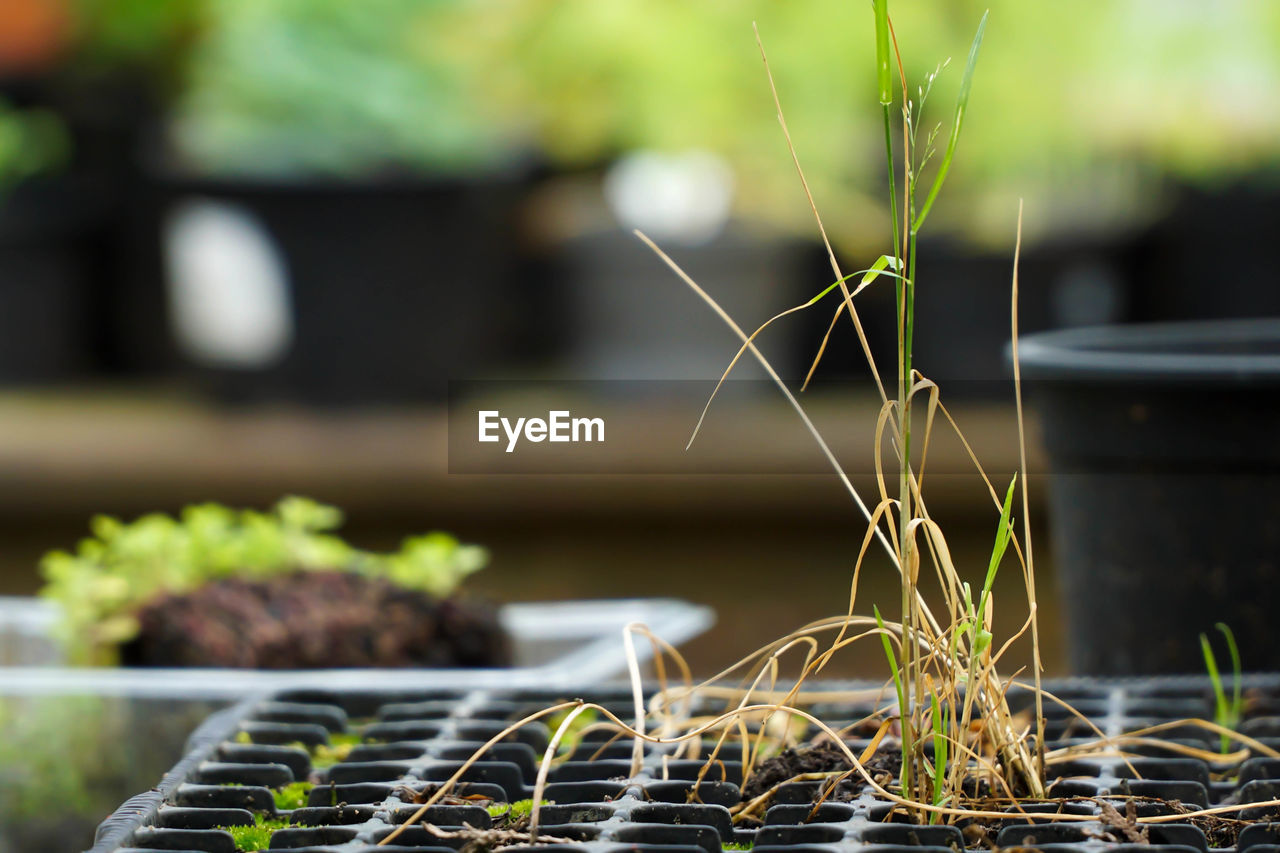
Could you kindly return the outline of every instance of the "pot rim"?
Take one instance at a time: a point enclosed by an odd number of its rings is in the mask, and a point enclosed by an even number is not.
[[[1019,340],[1019,359],[1023,377],[1032,380],[1082,380],[1102,382],[1151,382],[1165,384],[1219,382],[1265,386],[1280,385],[1280,317],[1253,318],[1084,327],[1031,334]],[[1005,346],[1005,363],[1012,365],[1012,344]]]

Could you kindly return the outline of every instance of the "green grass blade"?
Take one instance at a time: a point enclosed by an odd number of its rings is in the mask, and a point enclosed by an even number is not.
[[[904,729],[906,724],[907,707],[906,696],[896,656],[893,651],[891,641],[882,617],[877,607],[873,605],[873,611],[879,629],[883,647],[890,667],[899,703],[899,715]],[[905,737],[903,743],[903,762],[900,779],[904,796],[907,796],[908,753]]]
[[[1011,513],[1012,504],[1017,478],[1016,473],[1008,487],[1004,501],[986,576],[984,582],[976,612],[979,625],[985,617],[986,602],[994,583],[1001,562],[1013,533]]]
[[[1207,636],[1201,632],[1200,641],[1207,672],[1213,687],[1216,699],[1216,722],[1220,725],[1227,725],[1228,705],[1220,674],[1215,657]],[[1230,738],[1225,734],[1220,737],[1221,750],[1224,754],[1230,751]]]
[[[885,653],[888,660],[900,705],[900,713],[905,713],[906,708],[904,691],[896,656],[893,651],[891,641],[878,607],[872,605],[876,621],[881,631],[880,635]]]
[[[858,286],[850,295],[855,295],[875,281],[881,275],[897,279],[903,278],[898,274],[898,260],[882,255],[871,267],[848,274],[829,285],[808,301],[806,307],[814,305],[840,285],[859,275],[863,276]],[[886,271],[891,267],[893,271]]]
[[[938,194],[950,168],[966,112],[975,65],[990,10],[984,13],[971,46],[957,99],[955,114],[947,146],[928,196],[912,224],[912,231],[918,231],[928,214]]]
[[[883,105],[891,104],[893,95],[890,62],[890,50],[887,5],[887,0],[873,0],[873,8],[875,19],[877,77],[879,103]]]
[[[1005,553],[1013,532],[1011,513],[1012,502],[1017,481],[1016,473],[1009,485],[1002,507],[999,524],[988,569],[983,588],[983,596],[991,591],[998,568]]]
[[[1232,631],[1225,623],[1217,623],[1216,627],[1225,637],[1232,662],[1233,676],[1233,695],[1229,710],[1232,721],[1231,727],[1235,727],[1240,721],[1243,715],[1242,684],[1242,666],[1239,650]]]

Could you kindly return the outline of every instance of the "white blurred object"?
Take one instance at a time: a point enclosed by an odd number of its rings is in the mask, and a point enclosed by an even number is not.
[[[287,271],[283,257],[264,226],[244,207],[205,199],[184,201],[171,212],[166,222],[165,253],[175,338],[182,351],[195,362],[206,366],[244,369],[263,368],[278,362],[290,349],[294,336]]]
[[[613,214],[627,230],[638,229],[660,242],[699,245],[709,242],[723,231],[729,219],[734,187],[732,170],[722,159],[706,151],[691,151],[675,155],[644,151],[627,154],[609,169],[604,179],[604,194]]]

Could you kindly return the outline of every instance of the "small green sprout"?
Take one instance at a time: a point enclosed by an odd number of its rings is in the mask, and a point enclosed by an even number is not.
[[[259,813],[254,816],[254,824],[245,826],[223,826],[215,828],[228,832],[232,836],[237,850],[247,853],[264,850],[270,846],[271,838],[275,832],[288,826],[290,821],[283,819],[268,819]]]
[[[1222,727],[1234,730],[1239,724],[1243,716],[1242,679],[1242,666],[1238,648],[1232,630],[1224,623],[1217,623],[1215,627],[1224,635],[1232,662],[1233,680],[1232,697],[1228,699],[1213,650],[1206,634],[1200,633],[1200,640],[1206,668],[1214,690],[1216,699],[1215,722]],[[1226,754],[1231,751],[1231,737],[1222,733],[1220,743],[1221,753]]]
[[[494,803],[488,806],[487,810],[491,818],[501,827],[511,827],[528,818],[532,810],[533,803],[532,799],[524,799],[509,803]],[[541,806],[554,805],[553,801],[542,800]]]
[[[599,715],[596,709],[588,708],[577,715],[569,724],[561,739],[558,751],[559,755],[569,755],[575,752],[582,741],[584,732],[588,727],[597,722]],[[565,710],[549,716],[547,723],[552,732],[558,731],[568,716],[575,709],[567,708]]]
[[[305,781],[301,781],[292,783],[272,792],[277,810],[282,811],[290,811],[305,807],[308,801],[309,793],[313,787],[312,783]]]
[[[752,850],[753,846],[751,842],[731,842],[727,843],[722,843],[722,851],[748,851]]]
[[[316,744],[308,749],[311,756],[311,763],[313,768],[320,769],[327,768],[346,760],[354,747],[362,742],[361,736],[356,733],[331,733],[328,744]]]

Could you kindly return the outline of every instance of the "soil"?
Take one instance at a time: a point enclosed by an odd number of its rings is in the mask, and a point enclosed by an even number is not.
[[[760,763],[743,789],[743,801],[750,801],[780,784],[802,774],[850,771],[854,767],[843,751],[828,742],[821,742],[816,744],[793,747]],[[881,748],[866,765],[873,778],[884,776],[886,780],[897,777],[901,764],[901,755],[895,748]],[[866,782],[859,774],[843,782],[827,797],[827,801],[847,801],[858,796]]]
[[[742,802],[749,802],[780,784],[803,774],[841,772],[850,770],[852,766],[843,752],[826,741],[794,747],[760,763],[743,789]],[[1100,799],[1101,813],[1098,819],[1106,828],[1101,839],[1114,843],[1148,844],[1146,825],[1136,823],[1135,803],[1131,801],[1120,811],[1110,802]],[[1187,823],[1201,828],[1211,849],[1235,847],[1239,830],[1250,822],[1222,816],[1202,816],[1187,819]],[[962,819],[955,824],[963,830],[967,850],[995,850],[994,838],[1002,822],[983,819]],[[891,744],[880,748],[867,765],[867,769],[878,782],[885,784],[896,778],[901,766],[901,757],[896,746]],[[854,799],[867,789],[861,776],[852,775],[822,799],[827,802],[846,802]],[[973,807],[980,809],[1000,809],[1005,803],[986,801],[987,792],[984,788],[974,796]],[[1143,798],[1145,802],[1164,804],[1172,812],[1189,812],[1192,808],[1174,800],[1168,801]],[[735,822],[739,829],[754,828],[763,825],[762,821],[749,817]],[[911,821],[911,816],[904,811],[895,811],[893,821]],[[1067,798],[1053,802],[1088,802],[1087,798]]]
[[[180,666],[280,669],[363,667],[461,667],[510,665],[509,639],[497,621],[496,609],[486,603],[459,598],[437,599],[422,592],[401,588],[387,581],[340,571],[305,571],[259,580],[232,578],[211,582],[189,593],[162,595],[139,610],[140,635],[121,648],[122,664],[134,666]]]

